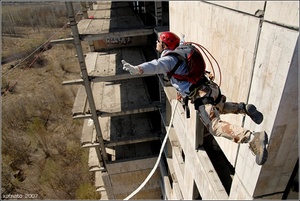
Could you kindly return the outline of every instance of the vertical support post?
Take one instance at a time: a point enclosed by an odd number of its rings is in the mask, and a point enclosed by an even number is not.
[[[204,134],[205,130],[204,125],[200,120],[199,115],[199,111],[196,111],[196,128],[195,135],[196,139],[195,140],[195,145],[194,149],[196,150],[201,146],[203,145],[204,141]]]
[[[88,19],[87,8],[86,2],[81,2],[81,10],[83,14],[83,17],[86,19]]]
[[[90,10],[94,10],[93,7],[93,2],[88,2],[89,8]]]
[[[155,1],[155,14],[156,26],[162,25],[162,2],[160,1]]]
[[[99,120],[97,114],[93,95],[88,75],[86,66],[83,52],[80,39],[76,21],[75,19],[73,7],[72,2],[67,2],[64,4],[66,4],[68,15],[73,36],[79,63],[82,75],[83,82],[86,90],[88,100],[92,115],[92,117],[95,127],[101,150],[101,153],[104,160],[102,161],[107,161],[107,155],[104,144],[101,130]]]
[[[166,95],[164,91],[164,85],[163,87],[160,81],[159,83],[159,92],[160,104],[162,105],[161,112],[165,114],[166,114]],[[165,131],[165,126],[163,122],[162,124],[162,130],[164,134]],[[163,80],[163,75],[157,75],[159,80]],[[166,122],[166,118],[165,117],[163,121]]]

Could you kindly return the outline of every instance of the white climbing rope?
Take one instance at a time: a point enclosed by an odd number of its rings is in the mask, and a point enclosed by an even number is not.
[[[125,198],[124,199],[124,200],[128,200],[138,193],[146,184],[150,179],[154,173],[159,164],[163,151],[165,145],[167,141],[168,136],[170,131],[170,129],[172,125],[176,109],[178,102],[179,101],[176,101],[174,109],[172,113],[171,119],[168,127],[167,132],[163,141],[160,151],[159,155],[155,164],[153,168],[147,177],[141,185],[134,191],[128,196]]]

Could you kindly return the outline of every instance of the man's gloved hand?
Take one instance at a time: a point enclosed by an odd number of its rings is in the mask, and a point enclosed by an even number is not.
[[[176,99],[183,104],[185,104],[183,102],[183,98],[181,94],[178,92],[177,91]]]
[[[133,75],[135,74],[139,74],[139,68],[136,66],[134,66],[128,63],[124,60],[121,61],[123,65],[123,70],[131,72],[129,73]]]

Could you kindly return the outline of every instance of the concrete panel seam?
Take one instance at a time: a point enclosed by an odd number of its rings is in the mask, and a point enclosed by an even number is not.
[[[265,22],[275,25],[283,27],[289,29],[299,31],[299,27],[293,26],[291,26],[284,24],[272,21],[265,20],[264,17],[267,1],[265,1],[264,10],[262,10],[258,9],[254,14],[252,14],[242,11],[227,7],[217,4],[210,2],[203,2],[209,4],[226,9],[242,14],[258,18],[261,18],[262,21]]]
[[[264,10],[262,10],[258,9],[254,14],[252,14],[239,10],[238,10],[224,6],[210,2],[202,2],[205,3],[215,6],[223,8],[229,10],[242,14],[258,18],[264,17],[263,16],[265,12],[265,6],[267,5],[264,5]]]
[[[284,24],[272,21],[264,20],[263,21],[263,22],[278,26],[288,29],[296,31],[299,31],[299,26],[297,27],[293,26],[289,26]]]

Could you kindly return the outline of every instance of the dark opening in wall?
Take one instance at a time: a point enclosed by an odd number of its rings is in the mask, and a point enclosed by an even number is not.
[[[204,137],[204,143],[203,145],[215,169],[227,193],[229,196],[232,183],[233,176],[235,172],[234,168],[227,159],[222,150],[219,146],[217,142],[211,134],[209,134]]]
[[[282,198],[283,200],[288,199],[295,199],[299,198],[299,159],[298,159],[291,176],[287,186],[285,190]]]
[[[146,26],[156,26],[156,22],[155,15],[156,14],[155,9],[157,9],[157,13],[162,15],[162,17],[158,22],[159,25],[164,26],[168,26],[169,24],[169,3],[170,2],[166,1],[161,2],[161,7],[157,4],[155,7],[155,2],[153,1],[135,1],[137,2],[132,2],[132,6],[135,13],[137,13],[140,17],[140,18]]]
[[[193,200],[202,200],[202,198],[199,191],[198,187],[196,185],[195,180],[193,183]]]
[[[165,165],[167,173],[168,178],[170,182],[171,188],[173,188],[173,178],[171,174],[169,165],[167,161],[167,159],[163,154],[162,159],[162,163]]]
[[[156,140],[154,141],[144,142],[132,144],[128,144],[114,147],[116,154],[116,161],[118,160],[131,159],[129,160],[140,158],[145,158],[157,156],[159,153],[159,148],[157,147],[161,147],[161,143],[160,140]]]
[[[183,161],[184,163],[185,161],[185,154],[183,150],[181,150],[181,154]]]

